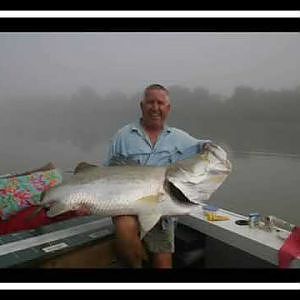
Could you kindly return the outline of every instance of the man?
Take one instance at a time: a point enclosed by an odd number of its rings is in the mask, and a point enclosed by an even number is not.
[[[169,93],[167,89],[161,85],[157,84],[152,84],[145,89],[144,93],[144,97],[140,105],[142,113],[142,118],[136,122],[125,126],[118,131],[113,138],[110,147],[108,161],[108,165],[113,164],[114,159],[119,158],[125,158],[136,162],[142,165],[160,166],[169,164],[197,153],[205,147],[209,140],[199,140],[191,136],[183,131],[172,127],[168,127],[165,123],[171,108]],[[147,249],[151,252],[153,267],[158,268],[172,268],[172,254],[174,251],[174,223],[172,217],[163,217],[155,226],[144,238]],[[119,252],[126,258],[130,266],[135,267],[142,267],[143,245],[139,237],[139,225],[136,216],[117,216],[112,218],[116,227],[116,234]]]

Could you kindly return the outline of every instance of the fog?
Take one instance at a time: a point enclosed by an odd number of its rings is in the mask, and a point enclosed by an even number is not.
[[[216,93],[230,95],[236,86],[245,85],[256,88],[274,89],[291,88],[298,84],[300,62],[298,51],[300,42],[299,33],[173,33],[119,33],[115,32],[81,33],[23,33],[0,33],[0,96],[16,96],[37,95],[41,96],[57,94],[69,95],[75,92],[77,88],[89,85],[102,95],[110,92],[119,90],[126,93],[134,93],[144,88],[146,84],[153,81],[162,83],[166,85],[180,85],[191,88],[202,86]]]
[[[84,160],[100,163],[105,159],[109,140],[120,127],[133,120],[137,120],[140,115],[139,109],[138,94],[129,97],[116,93],[112,96],[102,97],[91,88],[86,87],[81,89],[70,98],[48,99],[25,99],[6,102],[2,103],[0,114],[1,152],[1,167],[4,172],[38,166],[48,161],[54,161],[62,168],[72,168],[77,161]],[[296,154],[300,154],[300,142],[297,137],[300,133],[300,123],[299,119],[300,107],[300,88],[278,91],[257,90],[247,87],[237,87],[232,95],[221,102],[219,94],[210,94],[208,90],[201,88],[191,90],[180,86],[169,87],[172,98],[172,111],[168,121],[169,125],[181,128],[199,138],[210,138],[230,150],[241,151],[257,151]]]
[[[160,83],[169,88],[172,101],[172,110],[168,124],[180,128],[199,138],[210,138],[230,150],[239,151],[257,151],[296,154],[300,154],[300,123],[299,119],[300,107],[300,56],[299,51],[300,41],[298,33],[0,33],[0,125],[1,147],[0,173],[30,169],[51,161],[64,170],[72,169],[77,162],[83,160],[100,163],[105,159],[109,138],[122,126],[140,117],[139,104],[144,87],[152,83]]]

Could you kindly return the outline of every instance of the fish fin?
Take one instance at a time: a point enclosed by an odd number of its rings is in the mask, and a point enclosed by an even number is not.
[[[64,213],[68,211],[70,211],[70,209],[63,203],[57,202],[59,203],[54,203],[49,209],[46,214],[47,214],[47,216],[51,218]]]
[[[139,198],[137,201],[140,203],[142,203],[150,205],[158,205],[156,204],[160,201],[160,197],[164,194],[161,193],[156,194],[150,195],[143,197]]]
[[[154,214],[147,214],[139,215],[138,217],[141,229],[140,232],[140,239],[142,240],[147,233],[154,227],[159,220],[161,216],[161,215],[152,213]]]
[[[81,162],[79,163],[78,163],[73,172],[73,174],[76,174],[96,167],[96,168],[99,166],[92,164],[90,164],[86,162]]]
[[[109,161],[109,166],[123,166],[127,165],[136,166],[140,166],[140,164],[132,159],[128,158],[127,157],[122,155],[117,155],[119,156],[113,156]]]

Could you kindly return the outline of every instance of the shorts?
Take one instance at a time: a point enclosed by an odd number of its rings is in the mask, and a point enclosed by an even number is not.
[[[175,223],[173,219],[173,218],[168,217],[166,218],[161,218],[159,222],[146,234],[143,240],[147,250],[153,253],[174,253],[175,249],[174,235]]]

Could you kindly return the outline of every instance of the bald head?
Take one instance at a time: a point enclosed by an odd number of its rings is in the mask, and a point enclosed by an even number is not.
[[[142,117],[142,123],[145,129],[154,130],[161,130],[163,127],[168,115],[170,111],[170,106],[169,93],[167,89],[162,86],[158,84],[154,84],[147,87],[144,92],[144,98],[141,103]]]
[[[166,95],[166,100],[170,103],[169,93],[168,89],[163,86],[159,84],[152,84],[148,86],[147,86],[144,91],[144,97],[143,102],[148,97],[149,93],[153,90],[158,90],[163,91]]]

